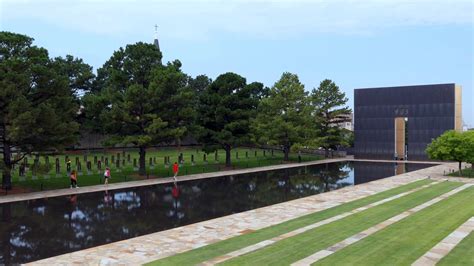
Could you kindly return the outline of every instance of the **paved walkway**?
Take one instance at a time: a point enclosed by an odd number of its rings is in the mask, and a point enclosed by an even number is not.
[[[108,190],[108,191],[122,189],[161,184],[172,183],[175,181],[171,176],[167,178],[158,178],[136,181],[123,182],[104,185],[98,185],[83,187],[72,189],[69,188],[65,189],[59,189],[46,191],[0,196],[0,204],[3,203],[44,198],[62,196],[68,196],[72,194],[81,194],[93,192],[98,192]],[[293,163],[243,169],[206,173],[182,176],[178,176],[178,181],[183,181],[201,179],[225,176],[259,172],[264,171],[284,169],[298,167],[308,166],[329,163],[347,161],[352,160],[345,158],[337,158],[333,159],[329,159],[300,163]]]
[[[411,265],[416,266],[429,266],[434,265],[438,262],[444,257],[448,254],[466,237],[472,232],[474,231],[474,217],[472,217],[468,220],[436,245]]]
[[[453,165],[445,164],[424,169],[351,187],[347,187],[337,190],[294,200],[253,210],[172,229],[100,246],[54,257],[31,263],[35,265],[68,265],[72,264],[99,265],[113,264],[118,265],[137,265],[193,249],[280,223],[368,196],[418,180],[424,179],[428,176],[435,177],[442,177],[442,173]]]
[[[333,254],[342,249],[367,237],[377,232],[386,228],[391,225],[416,213],[445,199],[449,197],[474,185],[474,184],[466,184],[439,196],[429,201],[415,207],[411,209],[388,219],[359,233],[349,237],[344,240],[329,247],[323,250],[321,250],[307,257],[296,262],[291,264],[293,266],[308,266],[324,258]]]
[[[437,165],[442,164],[442,162],[432,161],[414,161],[406,160],[408,161],[402,160],[382,160],[364,159],[355,159],[351,156],[349,160],[353,161],[368,162],[372,162],[377,161],[377,162],[400,163],[420,164],[430,164]]]
[[[255,244],[229,253],[215,258],[211,260],[203,262],[202,265],[214,265],[243,255],[258,250],[282,240],[292,237],[316,228],[342,219],[354,214],[364,211],[368,209],[402,197],[418,191],[440,183],[442,181],[436,181],[423,186],[404,192],[358,208],[329,218],[318,222],[295,230],[278,236]]]

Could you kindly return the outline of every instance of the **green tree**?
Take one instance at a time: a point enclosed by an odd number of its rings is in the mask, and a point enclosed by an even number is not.
[[[119,48],[98,72],[98,80],[93,91],[84,97],[87,116],[91,127],[100,130],[109,136],[105,144],[110,145],[120,144],[124,145],[131,144],[139,148],[139,175],[146,175],[146,151],[150,146],[175,141],[179,142],[187,132],[194,119],[192,100],[194,96],[193,91],[187,86],[188,76],[181,71],[181,63],[177,60],[165,66],[161,65],[161,53],[153,44],[137,43],[132,45],[127,45],[125,49]]]
[[[155,69],[150,87],[156,97],[155,110],[164,122],[168,123],[166,129],[168,132],[162,137],[160,142],[168,142],[173,141],[180,147],[182,139],[190,133],[195,131],[196,109],[196,91],[189,84],[189,77],[181,71],[181,63],[178,59],[164,67]],[[171,136],[171,139],[164,136]]]
[[[190,87],[198,94],[199,94],[205,90],[212,82],[212,80],[208,77],[205,75],[199,75],[194,78],[190,77],[188,82]]]
[[[466,151],[466,157],[465,161],[471,164],[471,167],[473,171],[474,169],[474,131],[470,130],[462,133],[463,137],[464,147]]]
[[[93,83],[95,80],[95,76],[92,71],[92,67],[89,65],[83,62],[83,60],[79,58],[75,58],[71,55],[66,55],[65,59],[61,57],[56,57],[54,60],[56,71],[60,74],[68,78],[68,83],[69,87],[72,91],[78,95],[82,95],[92,89]]]
[[[456,130],[451,130],[444,133],[430,143],[427,148],[426,151],[429,157],[430,158],[436,160],[450,161],[454,161],[458,162],[459,166],[459,171],[462,175],[461,163],[468,160],[472,154],[472,150],[469,149],[472,148],[467,140],[470,136],[466,137],[463,133],[455,131]]]
[[[348,100],[345,96],[345,93],[340,91],[339,88],[333,81],[326,79],[322,81],[317,89],[313,89],[310,97],[313,110],[312,115],[317,134],[313,141],[313,145],[325,148],[325,157],[328,157],[329,153],[329,149],[335,149],[340,145],[348,146],[345,135],[346,135],[343,129],[339,125],[350,120],[351,110],[345,106]]]
[[[77,113],[76,120],[81,126],[80,131],[82,133],[87,125],[82,102],[80,97],[93,88],[93,84],[95,80],[95,76],[92,71],[92,67],[89,65],[83,62],[83,60],[79,58],[75,58],[71,55],[66,55],[66,58],[60,57],[56,57],[54,60],[54,65],[57,72],[63,76],[67,77],[68,81],[68,86],[73,92],[76,97],[76,100],[79,105],[81,105],[80,112]]]
[[[343,140],[342,145],[348,147],[354,147],[354,132],[350,130],[343,128],[342,130]]]
[[[204,89],[200,96],[198,122],[200,126],[200,134],[199,138],[206,152],[210,152],[222,147],[226,153],[226,166],[231,166],[231,150],[239,145],[250,142],[250,120],[256,113],[260,95],[263,90],[263,84],[259,83],[254,83],[247,85],[245,78],[231,72],[220,75],[217,79]]]
[[[284,154],[284,159],[288,160],[291,147],[295,145],[302,145],[306,140],[308,134],[310,113],[308,102],[307,94],[304,89],[304,85],[299,80],[296,74],[285,72],[281,77],[268,92],[268,96],[263,98],[259,106],[258,114],[252,123],[252,127],[255,132],[257,142],[265,144],[282,146]]]
[[[47,50],[32,45],[33,39],[27,36],[8,32],[0,32],[0,144],[3,156],[3,175],[2,186],[7,189],[11,188],[11,170],[13,166],[33,151],[43,151],[47,149],[61,149],[68,145],[72,144],[76,141],[79,124],[74,119],[79,109],[78,102],[74,95],[74,91],[69,85],[69,79],[60,63],[49,58]]]
[[[112,88],[117,91],[124,91],[129,86],[136,84],[147,88],[152,80],[150,76],[153,69],[161,65],[162,54],[155,45],[139,42],[132,45],[127,45],[125,49],[121,47],[118,51],[115,51],[111,57],[97,72],[97,77],[93,85],[93,91],[100,91],[106,88]]]
[[[209,87],[212,82],[210,78],[205,75],[199,75],[195,77],[189,77],[188,81],[188,85],[194,96],[192,100],[192,106],[194,106],[194,111],[193,115],[194,119],[192,126],[190,126],[188,135],[193,139],[191,140],[197,141],[198,138],[201,131],[201,128],[199,124],[199,115],[196,111],[202,109],[198,106],[202,103],[200,102],[201,94]]]

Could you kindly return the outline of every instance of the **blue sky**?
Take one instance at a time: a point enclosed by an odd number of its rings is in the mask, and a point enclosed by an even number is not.
[[[35,44],[46,47],[52,56],[62,56],[69,54],[82,58],[97,70],[119,47],[140,41],[152,42],[155,24],[159,25],[158,34],[165,62],[178,58],[183,64],[183,70],[190,75],[206,74],[212,78],[229,71],[235,72],[247,78],[248,82],[259,81],[271,87],[284,71],[297,73],[308,91],[318,86],[320,81],[326,78],[333,79],[346,94],[352,108],[354,88],[439,83],[457,83],[463,86],[463,121],[474,128],[474,17],[474,4],[469,0],[433,1],[423,0],[370,0],[258,1],[227,0],[189,1],[110,1],[96,0],[66,1],[52,0],[48,1],[0,0],[0,29],[29,35],[35,38]]]

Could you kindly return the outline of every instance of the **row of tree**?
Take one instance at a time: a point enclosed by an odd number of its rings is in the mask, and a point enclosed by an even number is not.
[[[11,188],[11,168],[28,154],[49,149],[61,149],[76,142],[80,136],[80,132],[93,131],[109,136],[105,145],[132,144],[139,148],[139,174],[145,174],[145,157],[147,148],[153,145],[171,143],[179,144],[184,137],[192,136],[200,142],[207,153],[222,147],[226,152],[226,165],[231,166],[231,149],[246,144],[276,145],[282,148],[287,160],[291,149],[304,146],[316,148],[322,147],[327,150],[346,144],[345,133],[336,125],[347,120],[350,111],[346,106],[347,99],[332,80],[323,80],[319,87],[308,93],[296,74],[286,73],[270,88],[258,82],[248,83],[244,77],[234,73],[225,73],[212,80],[203,74],[194,78],[182,72],[180,60],[176,60],[163,65],[161,51],[154,45],[140,42],[118,49],[94,75],[92,68],[81,60],[72,56],[50,58],[46,49],[34,46],[33,39],[27,36],[8,32],[0,32],[0,144],[3,156],[3,187]]]

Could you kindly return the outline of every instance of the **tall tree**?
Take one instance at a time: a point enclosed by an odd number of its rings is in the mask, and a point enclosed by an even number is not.
[[[250,120],[256,113],[260,95],[263,90],[263,84],[259,83],[246,84],[246,79],[237,74],[231,72],[220,75],[209,87],[208,85],[200,95],[199,116],[199,123],[201,128],[200,141],[203,143],[205,152],[210,152],[222,147],[226,153],[226,166],[231,166],[231,150],[239,145],[250,142]]]
[[[307,94],[304,89],[304,85],[299,80],[296,74],[285,72],[281,77],[268,92],[268,97],[263,98],[259,106],[258,115],[253,121],[253,127],[258,142],[273,145],[278,145],[282,147],[284,154],[284,160],[288,160],[290,151],[292,146],[304,143],[308,132],[308,127],[310,115]]]
[[[146,149],[153,145],[178,141],[184,136],[193,120],[194,113],[192,107],[193,92],[187,85],[188,77],[181,70],[181,63],[177,60],[164,66],[161,65],[161,53],[153,44],[137,43],[132,45],[127,45],[125,49],[119,48],[98,72],[98,81],[94,91],[85,96],[86,110],[87,117],[92,121],[91,125],[99,129],[103,128],[103,132],[109,136],[106,144],[110,145],[121,144],[125,145],[132,144],[139,148],[139,175],[146,175]]]
[[[351,110],[346,106],[345,106],[348,100],[345,95],[334,82],[328,79],[322,81],[317,89],[313,89],[311,95],[311,104],[313,108],[313,112],[312,112],[314,124],[317,129],[317,136],[315,136],[314,142],[316,145],[325,149],[325,157],[328,157],[330,148],[335,149],[341,145],[347,145],[345,138],[345,134],[343,129],[340,125],[350,120]]]
[[[159,142],[168,142],[174,140],[177,145],[180,146],[182,139],[190,133],[195,131],[194,126],[196,118],[196,91],[188,84],[189,80],[188,76],[181,71],[181,63],[178,59],[173,62],[168,64],[166,67],[158,68],[154,71],[152,81],[150,87],[153,91],[157,101],[155,105],[156,110],[162,119],[168,124],[166,129],[170,132],[167,134],[173,137],[169,139],[164,138]]]
[[[20,161],[27,155],[34,151],[42,151],[48,149],[60,149],[67,145],[73,144],[76,139],[79,125],[74,119],[79,108],[77,100],[74,96],[74,90],[69,87],[69,80],[60,64],[49,58],[47,50],[32,45],[33,39],[27,36],[8,32],[0,32],[0,146],[3,156],[3,175],[2,186],[7,189],[11,188],[11,174],[12,166]],[[11,158],[14,152],[16,157]]]

